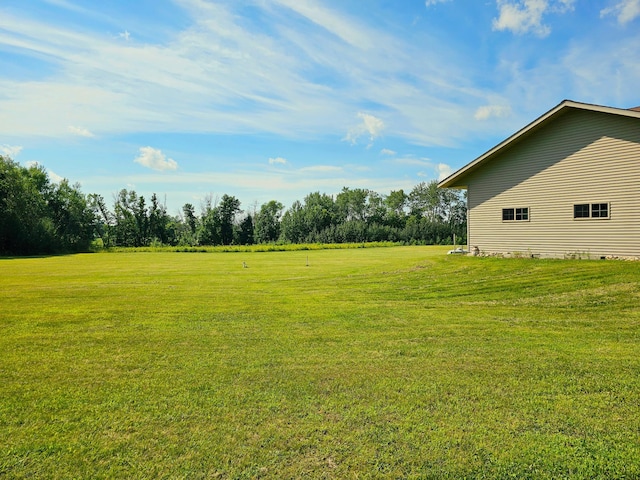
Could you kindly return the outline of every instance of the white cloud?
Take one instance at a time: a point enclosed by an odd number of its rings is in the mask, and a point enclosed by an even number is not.
[[[57,137],[69,133],[68,126],[88,125],[106,135],[139,132],[246,134],[261,132],[293,138],[306,138],[347,133],[348,141],[375,141],[384,123],[372,115],[360,117],[361,125],[350,129],[350,116],[374,102],[389,116],[389,134],[422,144],[453,144],[470,132],[456,112],[477,104],[478,92],[470,89],[465,75],[471,67],[446,46],[427,50],[415,42],[369,26],[337,9],[317,0],[256,2],[265,20],[276,27],[260,29],[243,17],[237,2],[207,2],[200,0],[175,0],[190,19],[186,27],[158,41],[141,43],[114,41],[114,35],[100,34],[10,13],[0,15],[0,42],[26,56],[50,59],[53,74],[37,80],[23,81],[0,78],[0,124],[7,127],[2,133],[13,138],[38,136]]]
[[[359,112],[357,116],[361,119],[361,123],[350,128],[344,139],[355,145],[362,136],[368,136],[369,140],[369,147],[380,136],[385,127],[384,122],[380,119],[367,113]]]
[[[548,83],[566,72],[572,72],[568,79],[573,99],[587,99],[592,103],[607,105],[612,103],[624,107],[630,107],[636,103],[633,96],[629,97],[629,92],[637,92],[638,79],[640,78],[640,63],[637,56],[640,51],[640,35],[626,40],[617,38],[608,43],[602,37],[595,37],[591,40],[580,45],[574,45],[562,59],[562,65],[561,70],[545,79]],[[557,92],[555,98],[560,98]]]
[[[545,0],[548,4],[547,13],[563,14],[575,10],[575,4],[577,0]]]
[[[140,155],[133,161],[143,166],[158,171],[177,170],[178,166],[177,162],[174,160],[165,156],[161,150],[149,146],[140,148]]]
[[[130,34],[126,29],[124,32],[120,32],[118,35],[118,37],[124,39],[125,41],[129,41],[130,39]]]
[[[435,163],[429,158],[417,158],[410,156],[396,159],[393,161],[399,165],[403,165],[420,168],[416,175],[422,178],[434,178],[434,174],[438,180],[442,180],[451,174],[453,170],[448,164],[442,163]]]
[[[57,174],[53,171],[49,169],[45,169],[49,179],[55,183],[59,183],[65,179],[65,178]],[[27,168],[38,167],[42,165],[37,161],[36,161],[30,160],[32,161],[28,161],[24,162],[25,167]]]
[[[6,145],[0,145],[0,153],[1,155],[9,157],[13,159],[14,158],[19,155],[19,153],[23,150],[23,146],[14,146],[8,145],[4,144]]]
[[[66,0],[44,0],[45,2],[55,6],[76,12],[86,14],[90,11],[77,6]]]
[[[517,34],[523,34],[531,32],[541,37],[545,37],[550,34],[551,28],[547,25],[543,23],[543,18],[546,14],[551,13],[562,14],[574,10],[575,0],[497,0],[497,5],[499,9],[499,17],[493,20],[493,30],[509,30]]]
[[[547,36],[550,32],[550,27],[542,23],[542,17],[549,7],[549,2],[546,0],[524,0],[516,3],[503,0],[498,0],[499,13],[499,17],[493,20],[493,26],[494,30],[509,30],[517,34],[522,34],[532,32],[541,37]]]
[[[269,164],[272,165],[278,164],[283,165],[287,164],[288,162],[285,158],[279,157],[275,157],[277,158],[269,158]]]
[[[600,15],[602,17],[611,15],[615,15],[620,24],[624,25],[640,17],[640,0],[623,0],[611,7],[601,10]]]
[[[474,118],[481,121],[489,119],[494,117],[501,118],[509,116],[511,114],[511,110],[510,106],[498,105],[486,105],[478,108],[474,114]]]
[[[385,149],[387,148],[383,149],[379,152],[383,155],[394,156],[398,153],[396,151],[389,149]]]
[[[427,7],[440,3],[444,3],[452,0],[426,0],[426,2],[425,2]]]
[[[437,166],[438,176],[438,181],[440,181],[446,178],[452,174],[453,173],[453,169],[448,165],[443,163],[439,163]]]
[[[435,173],[438,181],[440,181],[446,178],[453,173],[453,169],[448,165],[443,163],[440,163],[431,167],[433,167],[432,172],[419,171],[416,176],[423,178],[428,178],[433,179],[433,173]]]
[[[64,179],[65,178],[57,174],[51,170],[47,170],[48,175],[51,180],[55,183],[59,183],[63,181]]]
[[[568,46],[542,52],[543,61],[528,50],[517,52],[514,69],[505,68],[512,53],[501,43],[496,46],[500,65],[483,65],[480,56],[465,53],[425,30],[419,37],[375,29],[362,19],[344,14],[345,7],[333,2],[286,0],[254,3],[256,18],[243,16],[241,3],[232,1],[174,0],[184,15],[179,32],[150,18],[149,30],[168,31],[158,41],[148,38],[144,43],[117,41],[113,37],[124,28],[119,19],[110,34],[42,20],[30,15],[5,12],[0,16],[0,44],[26,58],[47,59],[51,68],[45,76],[19,80],[0,75],[0,121],[6,141],[26,144],[24,138],[69,136],[68,125],[87,126],[102,136],[142,132],[241,134],[263,133],[299,139],[339,136],[353,143],[370,144],[382,134],[424,146],[456,146],[496,129],[492,122],[474,122],[476,109],[495,94],[510,100],[525,117],[541,105],[551,105],[568,92],[578,100],[605,94],[604,103],[618,100],[607,89],[575,91],[569,82],[576,81],[576,71],[565,67]],[[499,0],[493,28],[522,33],[545,32],[547,18],[573,6],[574,0]],[[616,91],[633,91],[631,68],[621,69],[610,60],[607,67],[586,72],[614,79]],[[625,59],[618,53],[620,39],[599,38],[594,53],[602,52],[625,64],[637,63],[637,50]],[[368,111],[374,115],[353,120],[354,113]],[[621,0],[608,0],[620,6]]]
[[[325,7],[323,3],[312,0],[276,0],[277,3],[290,9],[331,33],[350,45],[365,48],[371,45],[371,38],[367,31],[353,20],[346,18],[344,12],[340,13],[333,12]]]
[[[343,168],[335,166],[327,165],[318,165],[314,166],[306,167],[299,169],[299,172],[310,173],[310,172],[317,173],[335,173],[342,172]]]
[[[89,138],[93,138],[95,135],[87,129],[82,127],[70,126],[69,125],[68,129],[72,134],[83,137]]]
[[[396,164],[412,166],[427,167],[432,167],[433,163],[427,158],[417,158],[408,156],[410,157],[406,157],[395,159],[394,161]]]

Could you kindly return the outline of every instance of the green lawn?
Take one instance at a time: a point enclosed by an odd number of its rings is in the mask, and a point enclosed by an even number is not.
[[[575,261],[449,257],[444,247],[392,247],[367,249],[220,253],[117,253],[0,260],[0,478],[640,478],[640,264],[620,261]]]

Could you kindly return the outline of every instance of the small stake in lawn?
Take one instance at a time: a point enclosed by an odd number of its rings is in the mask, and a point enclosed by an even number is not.
[[[309,261],[308,256],[307,254],[306,260],[306,264],[307,268],[309,265]]]

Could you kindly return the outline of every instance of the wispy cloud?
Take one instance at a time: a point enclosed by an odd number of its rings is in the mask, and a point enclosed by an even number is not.
[[[70,126],[69,125],[68,130],[74,135],[88,138],[92,138],[96,136],[92,133],[92,132],[87,129],[82,127]]]
[[[444,163],[437,163],[428,158],[419,158],[408,156],[394,159],[394,164],[412,167],[419,169],[416,174],[419,177],[427,179],[432,179],[436,178],[440,180],[444,179],[454,171],[452,167]]]
[[[292,10],[317,25],[336,36],[346,43],[359,48],[367,48],[372,45],[372,36],[368,34],[365,27],[357,24],[357,20],[346,18],[344,13],[340,14],[325,7],[322,3],[315,0],[275,0],[275,2]]]
[[[640,0],[622,0],[614,5],[605,9],[601,10],[600,15],[602,17],[610,16],[611,15],[615,16],[620,24],[624,25],[640,17]]]
[[[640,51],[640,36],[636,35],[632,38],[619,40],[614,48],[606,49],[601,48],[602,39],[595,38],[580,45],[574,45],[562,59],[562,71],[571,71],[571,77],[566,80],[569,84],[575,99],[587,98],[594,103],[606,104],[613,99],[621,102],[621,106],[628,106],[623,99],[628,98],[629,92],[637,92],[637,85],[640,78],[640,63],[637,56]],[[556,77],[559,77],[561,72],[556,72]]]
[[[317,165],[313,166],[306,167],[299,169],[299,172],[310,173],[331,173],[333,174],[339,172],[343,172],[344,169],[342,167],[327,165]]]
[[[289,162],[284,158],[280,157],[276,157],[274,158],[269,158],[268,162],[269,162],[270,165],[285,165]]]
[[[425,2],[427,7],[432,6],[439,3],[444,3],[452,0],[426,0],[426,2]]]
[[[523,58],[511,69],[502,67],[510,62],[498,49],[495,54],[503,63],[488,68],[472,54],[462,53],[425,30],[416,39],[374,26],[333,3],[316,0],[282,0],[252,2],[253,18],[243,16],[242,1],[173,0],[184,15],[180,30],[171,29],[161,41],[139,41],[122,29],[123,22],[112,23],[111,34],[67,21],[64,25],[6,11],[0,16],[0,43],[16,54],[47,63],[48,75],[29,80],[0,77],[0,123],[8,141],[22,143],[22,138],[35,136],[58,137],[69,134],[68,125],[86,125],[103,137],[113,134],[178,132],[184,133],[249,134],[257,132],[298,139],[330,137],[371,146],[382,134],[423,146],[452,146],[486,133],[488,122],[473,122],[473,112],[482,118],[500,118],[506,112],[494,109],[476,110],[498,92],[505,92],[506,103],[543,96],[550,106],[565,95],[565,89],[556,78],[576,78],[566,61],[568,47],[560,48],[547,63]],[[548,17],[572,10],[576,0],[498,0],[498,14],[493,22],[493,29],[544,36],[550,32]],[[622,23],[637,17],[638,0],[617,1],[603,15],[617,15]],[[597,51],[612,55],[628,46],[603,38]],[[67,0],[48,0],[52,4],[72,10],[74,3]],[[600,69],[603,76],[616,77],[618,70],[613,62],[608,70]],[[75,8],[76,19],[96,14]],[[621,90],[638,78],[626,79],[620,73]],[[150,18],[148,30],[166,28]],[[433,6],[440,0],[426,0],[424,6]],[[360,112],[354,125],[353,112]],[[451,9],[460,2],[450,2]]]
[[[175,0],[193,22],[161,43],[123,42],[106,34],[94,33],[9,14],[0,17],[0,42],[25,55],[47,59],[54,71],[46,80],[23,82],[0,79],[0,89],[11,94],[0,102],[0,121],[15,135],[61,136],[65,128],[54,120],[64,111],[69,125],[89,125],[105,134],[137,131],[213,133],[226,134],[264,132],[290,137],[305,137],[348,132],[349,141],[358,141],[361,135],[375,141],[381,130],[382,120],[371,114],[360,113],[360,125],[352,127],[351,112],[363,112],[372,101],[380,105],[381,111],[394,113],[393,123],[386,127],[388,133],[427,144],[433,142],[431,123],[444,124],[438,108],[426,110],[417,106],[440,105],[444,110],[457,111],[466,103],[477,104],[477,95],[463,83],[449,78],[463,78],[444,50],[442,55],[370,27],[321,2],[284,0],[257,4],[266,20],[277,26],[269,29],[242,21],[233,2],[211,3],[195,0]],[[442,127],[438,134],[463,139],[464,129]],[[311,23],[300,29],[300,17]]]
[[[0,153],[1,155],[9,157],[13,159],[18,156],[23,149],[23,147],[21,146],[4,145],[0,145]]]
[[[474,114],[474,118],[481,121],[496,117],[500,118],[509,116],[511,113],[511,107],[507,105],[486,105],[478,108]]]
[[[380,154],[388,156],[395,156],[397,152],[393,150],[384,148],[380,152]]]
[[[148,146],[146,147],[141,147],[139,151],[140,152],[139,156],[134,159],[135,162],[145,167],[158,171],[177,170],[178,166],[177,162],[174,160],[165,156],[161,150]]]
[[[433,167],[433,163],[430,159],[426,158],[417,158],[409,156],[398,158],[394,160],[394,164],[421,167],[429,167],[429,168]]]

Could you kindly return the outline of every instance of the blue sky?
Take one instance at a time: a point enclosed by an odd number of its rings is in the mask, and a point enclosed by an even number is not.
[[[1,0],[0,5],[0,151],[25,165],[38,161],[53,177],[80,183],[83,193],[100,193],[111,206],[114,194],[124,187],[147,197],[156,192],[174,215],[187,201],[198,208],[206,196],[236,195],[246,211],[275,198],[286,206],[314,191],[336,195],[343,187],[372,189],[384,195],[401,188],[410,191],[418,182],[444,178],[565,99],[624,108],[640,105],[640,0],[279,0]]]

